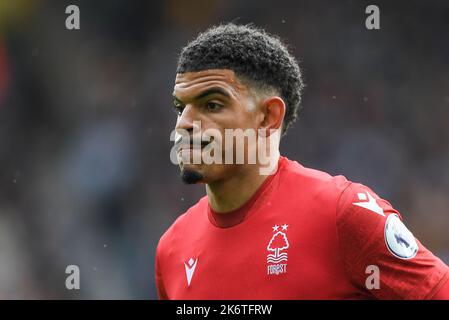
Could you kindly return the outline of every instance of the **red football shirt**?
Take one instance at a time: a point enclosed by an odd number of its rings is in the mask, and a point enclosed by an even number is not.
[[[156,280],[160,299],[422,299],[431,298],[445,283],[449,277],[449,268],[421,244],[402,223],[400,214],[386,201],[380,198],[366,186],[351,182],[342,176],[332,176],[326,173],[304,167],[281,156],[276,174],[269,176],[253,197],[242,207],[233,212],[223,214],[213,213],[206,196],[177,219],[159,241],[156,257]]]

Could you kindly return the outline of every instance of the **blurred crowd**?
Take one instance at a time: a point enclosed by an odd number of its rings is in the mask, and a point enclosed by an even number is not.
[[[0,0],[0,299],[81,299],[155,299],[154,274],[154,252],[159,238],[173,221],[204,194],[204,186],[184,186],[178,176],[178,168],[170,162],[170,133],[177,119],[170,102],[179,50],[199,31],[220,22],[253,23],[286,40],[295,56],[300,59],[306,84],[300,118],[282,142],[281,153],[305,165],[366,184],[400,211],[408,227],[422,243],[449,264],[449,36],[449,3],[442,1],[400,1],[393,3],[377,1],[381,11],[381,30],[365,29],[365,4],[361,1],[170,0],[164,1],[102,1]],[[79,5],[81,15],[81,30],[67,30],[65,8],[70,4]],[[66,290],[67,265],[78,265],[81,272],[80,290]]]

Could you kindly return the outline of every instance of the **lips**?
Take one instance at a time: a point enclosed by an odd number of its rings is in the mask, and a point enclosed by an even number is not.
[[[178,152],[179,152],[184,149],[192,149],[190,150],[198,149],[202,149],[213,141],[213,139],[212,139],[209,141],[205,140],[201,140],[199,144],[198,145],[198,141],[193,141],[193,139],[192,138],[188,139],[184,139],[188,141],[186,142],[182,140],[185,140],[181,138],[176,141],[175,140],[175,145],[177,148]]]

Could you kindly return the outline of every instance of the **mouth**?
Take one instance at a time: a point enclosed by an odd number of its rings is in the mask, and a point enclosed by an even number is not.
[[[194,144],[193,138],[188,140],[189,143],[183,143],[182,138],[181,138],[174,142],[178,153],[182,151],[183,150],[202,150],[208,145],[213,142],[213,138],[212,137],[209,141],[205,140],[201,140],[199,144],[196,140]]]

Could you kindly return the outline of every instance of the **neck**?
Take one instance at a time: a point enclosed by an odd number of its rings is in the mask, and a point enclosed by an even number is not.
[[[206,184],[206,190],[211,208],[216,212],[223,213],[229,212],[239,208],[243,205],[253,196],[269,175],[262,175],[260,172],[262,167],[259,165],[245,165],[238,173],[229,178],[212,183]],[[274,164],[269,172],[272,174],[277,170],[279,158],[279,154],[278,153],[272,157],[270,163]]]

